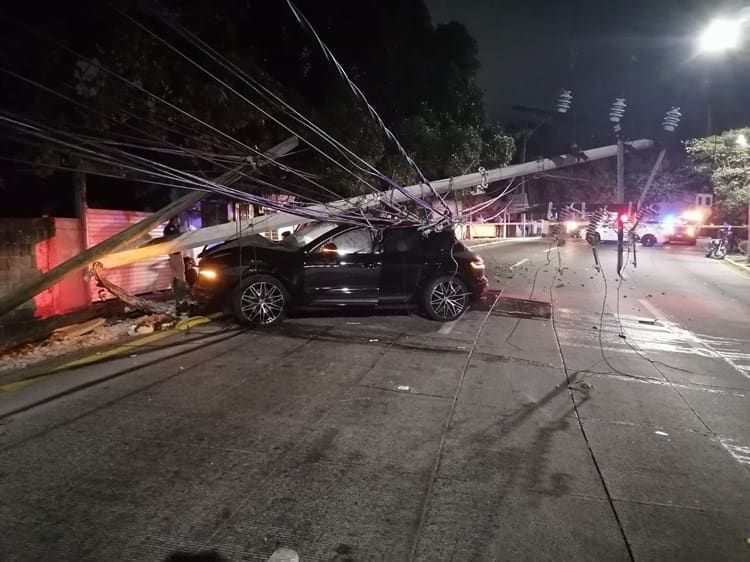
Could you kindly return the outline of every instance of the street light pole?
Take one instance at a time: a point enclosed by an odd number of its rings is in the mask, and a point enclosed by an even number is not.
[[[743,10],[732,18],[716,18],[708,24],[698,38],[698,49],[700,53],[708,55],[715,55],[738,49],[742,42],[743,27],[748,21],[748,10]],[[713,108],[710,96],[710,80],[707,86],[708,93],[707,108],[707,135],[710,136],[713,132]],[[750,199],[748,205],[748,262],[750,262]],[[743,134],[737,137],[737,146],[746,147],[748,142]]]
[[[750,264],[750,193],[748,196],[747,224],[748,246],[746,251],[747,253],[747,260]],[[744,134],[740,133],[737,138],[736,141],[737,146],[742,149],[747,149],[750,143],[749,143],[747,138]]]

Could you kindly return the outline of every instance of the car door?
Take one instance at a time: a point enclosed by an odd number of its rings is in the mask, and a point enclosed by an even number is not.
[[[383,306],[407,304],[411,299],[422,277],[423,272],[426,266],[426,256],[422,248],[421,236],[417,230],[412,228],[392,228],[384,231],[382,245],[382,259],[379,304]]]
[[[305,256],[304,271],[304,282],[305,304],[311,306],[336,306],[351,305],[374,306],[378,303],[381,257],[375,246],[376,232],[363,227],[352,227],[319,241]]]

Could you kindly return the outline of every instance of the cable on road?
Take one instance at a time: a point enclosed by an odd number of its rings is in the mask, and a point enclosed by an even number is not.
[[[531,288],[528,299],[532,300],[535,289],[538,275],[542,267],[550,266],[551,262],[550,254],[554,243],[554,239],[551,239],[546,252],[546,261],[544,264],[540,264],[536,269],[533,279]],[[513,327],[505,339],[505,343],[519,350],[523,349],[510,341],[520,324],[521,318],[517,318]],[[561,264],[559,253],[559,244],[557,247],[559,263]],[[560,264],[560,269],[563,267]]]
[[[415,560],[418,550],[426,518],[430,508],[435,486],[441,466],[447,435],[452,423],[456,408],[458,399],[462,390],[468,369],[483,329],[490,317],[501,295],[502,289],[496,295],[476,333],[460,375],[456,388],[453,395],[450,409],[442,433],[435,461],[423,504],[409,557],[410,562]]]
[[[568,388],[568,392],[579,428],[606,495],[609,504],[628,553],[629,558],[631,562],[635,562],[635,557],[631,545],[625,532],[624,526],[617,511],[614,501],[585,429],[583,423],[571,386],[574,381],[569,374],[567,363],[563,352],[556,321],[556,310],[553,292],[554,284],[551,284],[549,289],[551,312],[551,323],[555,340]],[[604,303],[606,303],[606,291]]]

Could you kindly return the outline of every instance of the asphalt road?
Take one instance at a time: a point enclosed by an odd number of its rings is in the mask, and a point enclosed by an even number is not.
[[[558,248],[540,239],[480,247],[499,298],[494,307],[470,312],[457,322],[441,325],[412,314],[292,318],[274,332],[240,332],[218,325],[202,327],[185,341],[179,336],[125,358],[63,373],[0,395],[0,560],[162,560],[174,552],[215,550],[228,560],[267,560],[279,546],[293,549],[305,560],[749,560],[750,551],[750,277],[689,247],[638,248],[638,267],[628,265],[625,281],[616,280],[613,246],[600,248],[604,275],[594,270],[591,249],[579,240]]]

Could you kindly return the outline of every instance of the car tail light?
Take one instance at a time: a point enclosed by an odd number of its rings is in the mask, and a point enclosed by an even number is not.
[[[473,270],[483,270],[485,269],[485,265],[482,257],[477,257],[471,261],[470,264]]]

